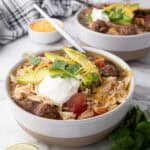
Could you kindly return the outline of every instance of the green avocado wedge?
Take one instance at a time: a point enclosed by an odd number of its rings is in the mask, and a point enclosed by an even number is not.
[[[137,3],[132,3],[134,4],[129,4],[128,7],[131,11],[135,11],[139,9],[139,4]]]
[[[52,61],[53,63],[56,59],[57,60],[63,61],[69,64],[71,64],[75,63],[75,62],[68,58],[66,58],[62,56],[60,56],[51,52],[46,52],[44,53],[45,57],[46,57]]]
[[[7,150],[40,150],[38,148],[30,144],[16,144],[11,146],[7,148],[5,149]]]
[[[30,84],[28,83],[33,84],[37,84],[45,78],[46,76],[50,75],[50,73],[48,69],[47,68],[43,68],[43,69],[31,71],[32,72],[28,72],[22,75],[23,76],[18,76],[17,79],[17,83],[22,84]]]

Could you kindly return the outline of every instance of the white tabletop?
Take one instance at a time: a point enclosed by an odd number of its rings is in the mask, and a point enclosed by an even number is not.
[[[0,149],[3,150],[8,146],[12,144],[19,143],[29,143],[37,145],[42,150],[67,150],[68,149],[67,148],[58,147],[60,146],[47,145],[33,138],[24,132],[17,124],[13,118],[10,109],[6,94],[4,93],[6,92],[4,86],[5,80],[9,70],[14,64],[20,60],[23,53],[26,52],[37,52],[41,50],[45,50],[62,47],[64,45],[68,43],[64,40],[61,40],[59,43],[51,45],[41,45],[34,43],[30,40],[28,36],[24,36],[26,37],[20,38],[20,39],[8,44],[0,49],[0,91],[1,89],[0,96]],[[150,100],[150,53],[146,53],[148,54],[144,57],[138,60],[129,63],[135,75],[136,85],[136,87],[134,95],[134,99],[138,100],[142,100],[145,99]],[[75,148],[71,150],[94,150],[96,149],[105,150],[108,144],[107,143],[107,139],[103,141],[98,143],[94,145],[89,146],[80,148]],[[74,20],[70,19],[66,23],[66,29],[75,36],[75,30],[76,30],[73,25],[73,21]],[[69,147],[68,150],[70,150],[70,148]]]

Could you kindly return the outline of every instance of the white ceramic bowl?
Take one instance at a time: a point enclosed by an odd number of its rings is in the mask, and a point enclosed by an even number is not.
[[[39,117],[28,112],[24,110],[15,103],[10,97],[8,87],[8,78],[7,81],[7,85],[6,83],[8,95],[10,100],[12,113],[15,119],[19,124],[22,128],[32,135],[41,140],[43,140],[49,143],[60,145],[69,146],[80,146],[84,145],[91,144],[98,141],[103,138],[107,135],[119,124],[126,114],[130,108],[131,107],[130,102],[131,97],[133,93],[134,87],[134,80],[132,75],[132,77],[128,95],[125,101],[116,108],[102,115],[86,119],[78,120],[55,120]],[[100,54],[117,63],[127,70],[131,71],[130,67],[121,59],[118,57],[108,52],[89,47],[84,47],[86,50]],[[15,66],[11,71],[10,73],[17,67]]]
[[[50,32],[39,32],[31,29],[30,25],[35,22],[41,20],[43,20],[43,18],[39,19],[38,19],[31,22],[28,26],[28,31],[30,39],[35,42],[42,44],[48,44],[53,43],[61,39],[62,36],[58,33],[59,32],[55,30]],[[62,28],[63,26],[63,25],[62,21],[58,20],[59,19],[54,19]]]
[[[150,32],[145,33],[141,34],[133,35],[113,35],[101,33],[96,32],[87,28],[80,23],[78,17],[80,13],[84,8],[79,11],[75,17],[75,21],[77,34],[79,39],[85,43],[91,46],[102,49],[114,52],[124,51],[134,51],[143,49],[150,48]]]

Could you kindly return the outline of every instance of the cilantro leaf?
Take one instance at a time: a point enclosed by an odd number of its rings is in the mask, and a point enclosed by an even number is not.
[[[125,127],[121,127],[123,128],[120,128],[116,131],[112,132],[111,136],[110,134],[110,139],[116,141],[118,139],[122,138],[124,136],[128,136],[130,133],[129,129]]]
[[[143,145],[145,139],[143,135],[140,133],[135,133],[135,140],[134,149],[137,150],[141,150],[142,149],[142,145]]]
[[[114,142],[112,146],[109,150],[131,150],[132,145],[133,147],[134,141],[131,136],[124,136],[124,137],[117,139],[118,140]]]
[[[150,122],[143,121],[138,124],[137,125],[136,130],[141,133],[145,135],[146,136],[150,136]]]
[[[31,58],[28,63],[30,65],[36,65],[40,63],[41,61],[41,59],[37,57],[31,57]]]
[[[118,144],[114,143],[113,143],[109,149],[110,150],[127,150],[125,149],[120,147]]]
[[[66,62],[58,60],[55,60],[53,64],[50,66],[49,71],[50,71],[52,75],[50,76],[55,77],[60,76],[62,78],[68,77],[72,77],[75,78],[75,73],[79,70],[80,66],[79,64],[67,64]]]
[[[123,15],[121,11],[112,11],[111,16],[110,15],[111,20],[116,20],[122,18]]]
[[[68,64],[66,62],[58,60],[54,61],[54,62],[50,67],[50,69],[56,69],[54,70],[58,69],[62,69],[62,70],[66,68],[64,67]]]
[[[75,73],[79,70],[80,66],[79,64],[71,64],[67,66],[66,69],[68,71],[73,74]]]

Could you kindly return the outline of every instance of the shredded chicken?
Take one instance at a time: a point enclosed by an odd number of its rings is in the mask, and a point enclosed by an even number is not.
[[[29,95],[32,90],[33,86],[30,84],[26,84],[28,85],[22,85],[24,86],[17,85],[14,90],[13,98],[18,99],[16,100],[21,100],[25,97]]]
[[[75,119],[76,115],[74,113],[70,112],[68,112],[60,111],[59,113],[62,119],[65,120]]]
[[[78,119],[82,119],[89,118],[95,115],[94,114],[94,113],[92,109],[88,109],[82,113],[78,118]]]
[[[109,109],[112,108],[118,104],[124,101],[125,98],[127,97],[128,93],[129,80],[128,79],[130,78],[125,78],[123,82],[121,81],[117,81],[119,80],[115,77],[106,77],[108,78],[103,78],[103,82],[102,86],[98,87],[94,96],[92,97],[97,101],[98,101],[107,108]],[[123,89],[125,88],[126,90]]]

